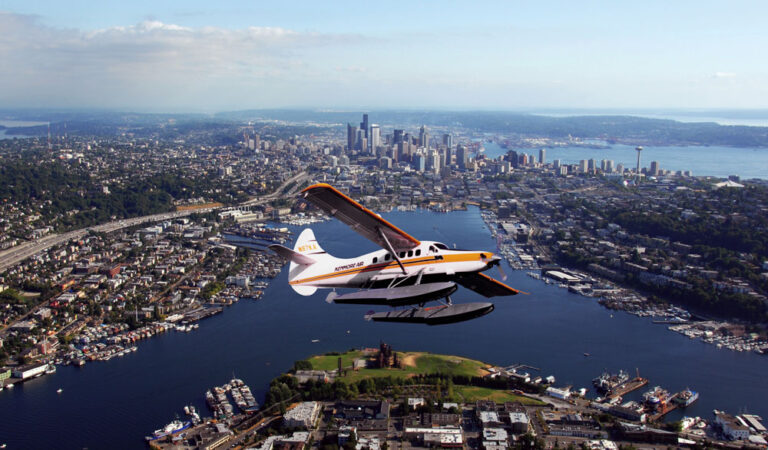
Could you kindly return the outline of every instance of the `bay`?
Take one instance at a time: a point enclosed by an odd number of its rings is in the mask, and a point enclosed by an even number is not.
[[[651,161],[658,161],[661,168],[674,171],[691,171],[693,176],[711,176],[725,178],[731,175],[737,175],[744,179],[768,179],[768,148],[743,148],[712,146],[691,146],[687,147],[667,146],[644,146],[641,156],[641,167],[649,167]],[[637,164],[637,153],[634,146],[616,144],[604,149],[598,149],[579,147],[560,147],[550,148],[546,147],[546,163],[551,163],[558,158],[562,164],[577,164],[582,160],[595,159],[599,168],[602,159],[614,160],[614,167],[621,163],[628,169],[634,169]],[[493,142],[483,143],[486,157],[494,158],[506,154],[508,150]],[[539,158],[539,149],[515,149],[510,150],[531,154]]]
[[[235,375],[250,385],[260,402],[271,379],[292,367],[293,362],[314,354],[364,347],[376,347],[383,340],[399,351],[420,350],[465,356],[500,365],[523,363],[543,369],[532,374],[557,376],[557,386],[591,387],[591,380],[605,369],[615,372],[622,368],[634,374],[635,368],[654,385],[677,391],[689,387],[700,392],[702,397],[684,413],[709,418],[714,407],[736,413],[745,410],[768,417],[768,385],[763,374],[768,373],[768,358],[756,354],[733,352],[688,339],[646,319],[604,309],[594,301],[507,269],[510,285],[531,294],[493,299],[497,309],[487,316],[464,323],[432,327],[409,324],[368,323],[361,318],[369,310],[380,307],[326,304],[324,290],[311,297],[300,297],[288,286],[286,269],[271,284],[261,301],[242,300],[218,315],[200,322],[200,329],[189,333],[172,332],[140,342],[138,352],[103,363],[88,363],[84,368],[60,367],[57,372],[0,393],[0,443],[7,443],[9,448],[142,448],[144,436],[172,420],[189,402],[205,412],[204,390],[225,383]],[[392,212],[382,216],[418,238],[438,240],[462,248],[494,249],[494,242],[476,209],[445,214],[429,212]],[[377,248],[335,220],[312,225],[319,243],[332,254],[346,258]],[[462,288],[453,298],[457,302],[482,300],[479,296]],[[669,419],[679,418],[683,412],[675,411]],[[487,273],[498,277],[495,268]]]

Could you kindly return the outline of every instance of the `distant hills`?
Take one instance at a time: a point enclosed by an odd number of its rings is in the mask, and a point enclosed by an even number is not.
[[[649,118],[626,115],[580,115],[557,117],[516,112],[492,111],[430,111],[392,110],[370,112],[370,122],[380,124],[385,127],[399,127],[410,129],[423,125],[439,128],[454,128],[472,132],[531,137],[597,139],[608,141],[644,145],[711,145],[741,147],[768,147],[768,127],[723,125],[711,122],[679,122],[674,120]],[[139,130],[145,132],[173,127],[213,129],[249,122],[262,123],[268,122],[296,126],[344,127],[348,123],[360,123],[362,111],[264,109],[224,112],[213,114],[159,114],[88,110],[78,111],[48,111],[42,110],[0,111],[0,116],[19,120],[52,122],[52,127],[65,122],[69,133],[102,134]],[[10,136],[15,134],[43,136],[47,132],[47,125],[33,127],[7,127],[6,134]]]

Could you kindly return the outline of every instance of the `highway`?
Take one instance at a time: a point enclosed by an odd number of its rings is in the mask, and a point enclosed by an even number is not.
[[[0,273],[5,270],[38,253],[65,242],[83,237],[91,230],[99,232],[112,232],[120,229],[148,223],[169,220],[190,215],[194,213],[206,213],[219,208],[204,208],[202,209],[170,212],[120,220],[59,234],[50,234],[36,240],[23,243],[0,252]],[[250,199],[239,206],[251,206],[263,204],[284,196],[292,196],[301,184],[309,175],[305,172],[301,172],[282,183],[273,193],[258,198]],[[287,193],[282,193],[291,183],[295,183]]]

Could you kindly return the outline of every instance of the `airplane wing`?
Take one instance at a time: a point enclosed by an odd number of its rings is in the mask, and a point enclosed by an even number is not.
[[[486,297],[503,296],[515,295],[521,292],[510,287],[505,284],[479,272],[475,273],[467,273],[459,275],[456,280],[460,284],[466,288],[474,291]]]
[[[419,245],[420,241],[406,233],[328,184],[320,183],[305,188],[302,192],[302,197],[317,206],[331,216],[350,226],[356,232],[386,249],[409,249]]]

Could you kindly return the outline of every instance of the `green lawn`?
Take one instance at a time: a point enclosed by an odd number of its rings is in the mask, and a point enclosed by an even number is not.
[[[462,397],[464,402],[470,403],[479,400],[492,400],[497,403],[512,402],[519,402],[525,405],[543,405],[546,404],[536,399],[514,394],[506,390],[497,390],[489,388],[470,386],[455,386],[453,392]]]
[[[332,370],[338,368],[338,359],[340,355],[342,359],[342,367],[346,368],[351,367],[354,360],[360,358],[364,354],[360,351],[350,351],[339,355],[326,355],[314,356],[308,359],[315,370]]]
[[[421,374],[437,374],[471,376],[481,376],[488,372],[484,370],[488,365],[479,361],[456,356],[431,354],[422,352],[397,352],[398,360],[402,362],[403,368],[381,369],[368,368],[355,371],[349,370],[343,380],[348,381],[357,381],[361,379],[372,377],[409,377]],[[351,368],[354,360],[366,356],[360,351],[350,351],[341,355],[315,356],[308,359],[315,370],[332,370],[338,367],[337,357],[341,356],[343,368]]]

